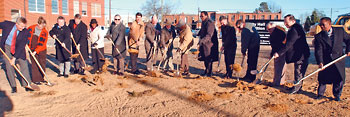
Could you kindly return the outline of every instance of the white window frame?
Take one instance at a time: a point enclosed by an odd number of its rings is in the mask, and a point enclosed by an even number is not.
[[[81,12],[82,16],[88,16],[88,3],[86,2],[81,2],[82,6],[82,11]],[[82,3],[85,3],[86,7],[85,12],[86,10],[86,15],[83,14],[83,9],[84,11],[83,7],[84,9],[84,4]]]
[[[67,0],[67,13],[63,13],[63,0],[61,0],[62,2],[62,9],[61,9],[62,11],[62,15],[69,15],[69,0]]]
[[[38,13],[45,14],[46,12],[46,0],[42,0],[44,1],[44,11],[43,12],[39,11],[38,10],[38,2],[37,1],[39,0],[35,0],[36,11],[30,11],[28,7],[28,12],[33,13]],[[29,4],[29,0],[28,1],[28,6]]]
[[[73,0],[73,15],[78,14],[80,14],[80,4],[79,0]],[[76,7],[77,7],[77,11],[79,12],[76,12]],[[76,2],[77,4],[78,6],[76,6]]]
[[[91,14],[92,17],[101,17],[102,14],[102,8],[101,7],[102,5],[98,3],[91,3],[91,10],[94,10],[94,12],[95,14]],[[100,16],[97,16],[98,13],[97,13],[97,7],[96,8],[97,4],[99,4],[100,5]],[[93,7],[94,9],[92,9]],[[92,13],[92,12],[91,13]],[[96,14],[96,15],[95,15]]]
[[[54,0],[51,0],[51,10],[52,14],[59,14],[59,0],[56,0],[55,1],[57,1],[57,13],[52,12],[52,1],[54,1]]]

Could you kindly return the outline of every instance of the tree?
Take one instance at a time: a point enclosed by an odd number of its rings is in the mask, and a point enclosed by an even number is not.
[[[260,5],[260,7],[256,9],[256,11],[265,12],[271,12],[268,6],[268,3],[266,2],[261,2]]]
[[[310,17],[308,16],[305,21],[304,28],[305,31],[308,32],[310,30],[311,24],[312,23]]]
[[[313,25],[320,22],[318,21],[323,17],[325,17],[325,15],[323,11],[319,11],[318,9],[314,9],[314,12],[313,10],[311,17],[310,15],[311,21],[311,25]]]
[[[255,12],[259,12],[257,11],[264,12],[275,12],[273,13],[279,12],[281,11],[281,7],[274,2],[273,1],[270,1],[266,2],[261,2],[259,6],[259,8],[255,9]]]
[[[174,9],[175,9],[176,5],[171,3],[172,2],[168,1],[164,4],[163,5],[163,9],[162,6],[161,0],[147,0],[145,4],[143,4],[143,6],[141,8],[143,12],[143,14],[147,17],[149,17],[155,15],[159,17],[157,18],[161,18],[162,12],[164,16],[165,15],[171,14]]]

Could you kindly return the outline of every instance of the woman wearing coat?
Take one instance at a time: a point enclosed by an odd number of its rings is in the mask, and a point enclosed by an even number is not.
[[[36,59],[37,60],[44,71],[45,73],[46,61],[47,48],[46,46],[48,38],[48,32],[45,27],[46,25],[46,21],[43,17],[39,17],[37,24],[30,26],[28,29],[31,35],[28,39],[29,39],[29,44],[28,44],[30,49],[33,53],[33,57],[34,55]],[[31,66],[32,72],[32,82],[34,82],[36,84],[41,84],[41,82],[44,82],[43,76],[44,78],[44,73],[41,72],[39,67],[32,56],[30,56],[30,58],[32,62]]]
[[[71,55],[70,54],[67,50],[64,49],[64,47],[68,49],[69,50],[71,50],[71,44],[70,33],[70,29],[66,26],[65,22],[65,18],[61,16],[60,15],[57,19],[57,23],[54,26],[49,33],[52,38],[55,38],[62,42],[62,46],[56,39],[55,45],[56,51],[56,58],[59,62],[59,72],[58,77],[65,76],[63,77],[68,78],[68,76],[70,69],[71,65],[70,60]]]
[[[104,62],[101,60],[104,59],[104,41],[103,30],[101,26],[98,26],[98,23],[96,19],[91,19],[90,24],[90,28],[88,32],[89,32],[89,37],[91,44],[91,49],[93,65],[93,71],[92,69],[91,73],[101,72]]]

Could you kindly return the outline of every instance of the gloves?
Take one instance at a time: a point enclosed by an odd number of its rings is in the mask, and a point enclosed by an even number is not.
[[[97,43],[93,43],[92,46],[95,47],[98,45]]]

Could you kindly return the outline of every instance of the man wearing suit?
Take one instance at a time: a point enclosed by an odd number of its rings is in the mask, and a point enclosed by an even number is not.
[[[231,66],[234,64],[236,52],[237,45],[236,41],[237,41],[235,28],[234,27],[229,25],[227,19],[228,21],[227,17],[223,16],[222,15],[219,19],[221,24],[222,40],[223,44],[221,48],[221,51],[224,51],[225,58],[226,72],[225,78],[232,78],[232,70]]]
[[[243,56],[247,56],[248,57],[247,62],[247,69],[245,77],[244,75],[244,80],[248,81],[246,82],[251,82],[255,80],[256,79],[256,75],[251,74],[250,70],[255,70],[257,69],[257,65],[259,53],[260,45],[260,37],[257,31],[253,25],[251,24],[247,24],[242,20],[238,20],[236,23],[238,30],[241,34],[241,52]]]
[[[73,54],[79,54],[77,49],[78,47],[83,57],[84,58],[82,58],[79,56],[78,58],[74,59],[74,68],[75,68],[73,73],[78,73],[82,75],[84,75],[84,68],[86,63],[84,63],[82,59],[87,60],[88,58],[88,50],[87,31],[87,25],[83,22],[81,20],[81,16],[80,14],[76,14],[74,18],[75,19],[70,20],[70,22],[68,26],[70,29],[73,35],[73,37],[77,45],[77,47],[75,45],[73,41],[72,44],[72,50]]]
[[[344,54],[343,49],[344,51],[343,43],[347,44],[346,45],[345,51],[348,56],[350,56],[350,35],[349,35],[345,32],[343,27],[332,27],[331,24],[331,19],[328,17],[323,17],[320,21],[320,26],[322,30],[321,32],[315,35],[315,56],[316,60],[319,65],[320,69],[321,68],[326,64],[338,58]],[[319,99],[323,98],[323,95],[326,89],[326,84],[333,84],[333,94],[335,98],[335,101],[340,101],[341,99],[340,98],[345,81],[345,59],[342,60],[322,70],[318,75],[319,86],[318,89],[317,99]]]
[[[147,23],[145,27],[145,34],[146,36],[144,44],[145,45],[147,65],[147,69],[148,71],[152,71],[153,66],[155,58],[155,52],[157,47],[156,36],[159,35],[160,32],[155,28],[158,22],[157,18],[156,16],[152,16],[152,18],[151,22]]]
[[[289,14],[284,17],[284,23],[287,28],[289,28],[286,38],[286,43],[285,47],[282,47],[279,51],[274,54],[274,57],[277,58],[284,55],[287,63],[294,63],[294,78],[295,82],[297,82],[302,78],[304,77],[306,70],[308,66],[308,59],[310,55],[310,50],[308,45],[306,39],[305,33],[301,25],[297,23],[293,15]],[[302,87],[302,83],[300,83],[300,84],[289,89],[291,94],[297,93]]]
[[[180,29],[179,36],[179,40],[180,46],[178,48],[177,52],[180,52],[181,54],[181,68],[180,66],[182,73],[183,71],[183,75],[188,75],[190,74],[189,70],[188,55],[188,50],[192,47],[194,43],[193,34],[190,27],[188,26],[184,20],[185,19],[181,19],[177,25],[175,26]]]
[[[271,34],[270,35],[269,39],[272,50],[271,49],[270,57],[272,57],[274,53],[278,52],[279,50],[285,46],[285,39],[286,35],[284,30],[282,27],[278,26],[275,25],[277,24],[272,23],[268,23],[266,27],[267,31]],[[274,59],[274,72],[273,85],[275,86],[279,86],[285,82],[285,61],[285,55],[284,55]]]
[[[198,34],[199,38],[200,37],[198,45],[199,45],[199,51],[200,51],[199,55],[198,60],[203,61],[204,61],[205,66],[205,70],[202,76],[212,77],[212,67],[213,62],[218,61],[218,41],[217,32],[215,28],[215,24],[214,21],[210,20],[206,11],[202,11],[200,15],[200,17],[202,21],[202,27]]]
[[[111,38],[115,46],[112,46],[112,53],[114,60],[114,64],[115,70],[113,73],[113,74],[124,75],[124,58],[125,60],[127,50],[126,49],[125,32],[126,28],[125,27],[121,21],[121,17],[118,13],[114,18],[114,24],[113,22],[109,29],[106,36]]]
[[[26,26],[27,21],[24,17],[21,17],[17,18],[16,23],[8,21],[0,22],[0,29],[2,29],[2,36],[0,46],[3,51],[5,51],[6,55],[10,58],[10,61],[6,60],[3,54],[3,59],[5,63],[6,69],[6,73],[7,79],[12,89],[12,93],[16,93],[17,91],[15,77],[15,70],[12,65],[15,65],[16,61],[19,64],[20,68],[20,70],[28,82],[31,83],[31,79],[29,74],[28,63],[26,57],[26,52],[25,47],[27,43],[30,36],[30,35],[29,31],[25,28]],[[27,84],[22,78],[21,83],[22,87],[23,87],[28,91],[32,91],[28,86],[27,88]]]

